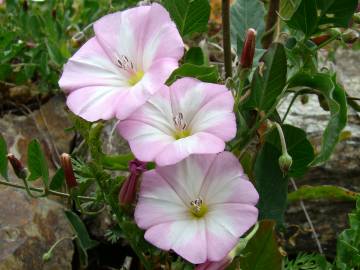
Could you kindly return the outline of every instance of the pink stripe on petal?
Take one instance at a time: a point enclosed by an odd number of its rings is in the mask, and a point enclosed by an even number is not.
[[[175,141],[167,146],[156,156],[155,161],[159,166],[164,166],[176,163],[182,160],[192,154],[209,154],[218,153],[224,150],[225,146],[224,141],[213,135],[208,133],[199,132],[193,135]]]

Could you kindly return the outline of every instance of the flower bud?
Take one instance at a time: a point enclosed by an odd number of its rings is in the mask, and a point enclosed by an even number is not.
[[[343,31],[342,38],[345,43],[351,44],[358,40],[359,39],[359,35],[358,32],[352,29],[347,29],[344,33]]]
[[[13,154],[12,155],[11,153],[7,155],[7,157],[15,173],[18,178],[23,179],[25,180],[27,176],[27,171],[26,169],[20,160],[16,158]]]
[[[50,261],[52,257],[52,253],[50,251],[45,253],[44,253],[42,257],[43,261],[45,262]]]
[[[137,186],[138,180],[142,172],[146,171],[146,163],[140,161],[136,159],[129,163],[129,168],[130,174],[128,178],[126,179],[121,188],[119,195],[119,202],[122,204],[130,204],[134,202],[136,195]]]
[[[63,153],[60,157],[61,168],[62,167],[64,171],[65,178],[67,185],[70,189],[75,187],[78,185],[75,177],[73,169],[70,155],[66,153]]]
[[[291,166],[293,161],[291,156],[287,153],[283,153],[279,158],[278,162],[281,170],[284,174],[285,175],[287,174]]]
[[[251,68],[253,63],[253,60],[255,52],[256,32],[253,28],[249,28],[247,31],[241,56],[240,63],[241,68]]]

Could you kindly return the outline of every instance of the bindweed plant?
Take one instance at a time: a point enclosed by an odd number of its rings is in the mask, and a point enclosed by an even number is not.
[[[206,34],[210,13],[209,0],[162,0],[155,3],[143,2],[137,6],[105,15],[93,23],[94,34],[66,61],[58,84],[66,95],[74,130],[81,135],[89,155],[63,154],[60,159],[61,167],[50,180],[47,163],[39,143],[35,140],[29,144],[27,169],[14,155],[8,154],[4,140],[0,141],[0,172],[7,180],[7,158],[18,177],[23,180],[23,186],[4,180],[3,184],[25,189],[32,198],[55,195],[67,198],[70,206],[65,214],[74,228],[74,239],[82,267],[87,266],[87,251],[98,244],[90,237],[78,214],[97,215],[103,211],[110,211],[117,225],[107,236],[113,243],[124,238],[139,259],[139,265],[146,269],[240,269],[245,270],[276,269],[356,269],[360,267],[358,209],[350,218],[351,227],[339,236],[336,261],[330,263],[321,255],[301,254],[294,260],[284,259],[286,252],[277,245],[276,230],[282,228],[288,197],[288,185],[304,175],[310,168],[326,162],[330,157],[347,121],[347,106],[359,110],[358,105],[337,80],[334,71],[320,69],[317,57],[318,50],[332,42],[350,42],[346,39],[349,29],[358,27],[357,0],[336,1],[304,0],[285,1],[271,0],[265,3],[257,0],[235,0],[230,7],[228,0],[222,0],[223,43],[215,46],[224,54],[224,63],[212,63],[209,52],[210,41],[204,40],[197,46],[188,46]],[[286,118],[296,98],[306,95],[318,95],[320,106],[331,115],[322,137],[321,147],[316,153],[304,130],[288,124]],[[103,151],[101,136],[107,121],[118,118],[116,130],[128,142],[132,152],[111,155]],[[292,99],[285,115],[280,116],[277,110],[280,101],[290,95]],[[315,187],[302,191],[311,194],[327,194]],[[33,188],[30,182],[42,178],[43,188]],[[55,56],[49,46],[47,51],[39,50],[46,58]],[[53,247],[43,257],[50,260]],[[50,27],[45,34],[55,30],[55,25]],[[340,188],[332,187],[333,192],[341,192]],[[70,55],[65,54],[58,66]],[[350,200],[357,200],[354,192]],[[62,12],[67,16],[65,5]]]

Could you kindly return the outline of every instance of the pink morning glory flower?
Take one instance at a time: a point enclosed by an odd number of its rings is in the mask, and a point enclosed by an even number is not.
[[[234,99],[230,91],[223,85],[209,83],[205,83],[193,78],[182,78],[173,83],[170,87],[165,86],[152,97],[138,110],[125,120],[119,123],[118,130],[123,137],[128,140],[132,151],[138,160],[147,162],[154,161],[161,166],[174,164],[192,154],[218,153],[224,150],[225,146],[225,142],[230,140],[236,135],[236,127],[235,116],[233,112]]]
[[[94,23],[95,36],[85,43],[69,60],[64,69],[59,85],[68,95],[67,104],[71,111],[89,121],[95,121],[101,119],[107,120],[115,116],[119,119],[124,119],[146,102],[148,98],[160,89],[174,69],[178,68],[178,60],[182,57],[184,50],[184,45],[177,29],[166,10],[159,4],[132,8],[124,11],[106,15]]]
[[[143,174],[138,201],[135,211],[135,220],[139,227],[146,230],[145,239],[157,247],[164,250],[172,250],[190,262],[196,264],[220,261],[224,259],[245,232],[257,222],[258,211],[255,206],[258,200],[258,194],[254,187],[245,174],[237,158],[229,152],[223,152],[219,154],[193,155],[174,165],[158,167]]]

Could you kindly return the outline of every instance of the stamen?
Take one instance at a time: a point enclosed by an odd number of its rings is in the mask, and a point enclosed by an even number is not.
[[[185,130],[187,128],[187,124],[184,119],[183,116],[184,115],[181,112],[177,114],[179,115],[173,117],[174,124],[176,128],[176,129],[181,130]]]
[[[206,205],[203,202],[202,198],[200,197],[190,202],[191,210],[190,208],[191,213],[194,217],[199,218],[205,215],[207,211],[208,210]]]
[[[121,56],[117,58],[117,62],[119,67],[124,70],[130,72],[134,72],[134,66],[133,62],[128,59],[127,56],[123,55],[121,55]]]
[[[189,129],[188,131],[188,126],[185,120],[184,119],[183,114],[180,112],[175,116],[173,118],[174,125],[176,130],[174,134],[174,137],[176,140],[181,139],[187,137],[191,135]]]

